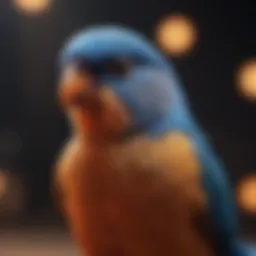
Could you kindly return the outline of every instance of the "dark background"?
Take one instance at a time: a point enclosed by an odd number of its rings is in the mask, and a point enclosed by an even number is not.
[[[156,1],[136,0],[58,0],[54,1],[49,11],[43,15],[35,17],[18,13],[13,7],[11,1],[1,0],[0,5],[0,167],[13,173],[17,173],[24,181],[28,197],[28,203],[26,207],[26,216],[35,217],[46,214],[47,218],[52,218],[54,210],[50,193],[50,179],[52,165],[58,151],[68,134],[65,120],[58,108],[55,96],[56,81],[57,77],[56,60],[58,52],[66,38],[79,29],[92,24],[99,24],[108,22],[121,23],[142,32],[153,39],[154,30],[159,20],[166,15],[178,12],[189,15],[195,22],[199,30],[199,43],[194,51],[186,57],[172,60],[182,80],[198,119],[212,138],[212,142],[226,165],[234,188],[241,178],[256,171],[256,105],[248,102],[239,96],[236,90],[235,81],[236,70],[243,61],[256,56],[256,7],[253,1],[243,0],[160,0]],[[244,217],[243,221],[247,231],[255,232],[255,217]]]

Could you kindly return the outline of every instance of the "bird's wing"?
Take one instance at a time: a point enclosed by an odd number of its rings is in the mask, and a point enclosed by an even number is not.
[[[209,147],[203,143],[198,148],[201,161],[203,167],[202,180],[207,196],[207,199],[209,203],[209,212],[211,216],[211,219],[214,224],[214,235],[216,247],[218,251],[219,255],[251,255],[246,252],[245,247],[240,246],[237,240],[238,224],[238,215],[233,196],[233,192],[231,186],[228,181],[224,168],[221,163]]]
[[[165,145],[170,149],[164,151],[169,153],[170,161],[169,166],[173,165],[179,171],[179,175],[184,184],[188,184],[187,189],[187,196],[190,197],[190,203],[194,213],[194,224],[199,232],[205,237],[215,250],[216,255],[247,255],[244,249],[239,248],[236,237],[237,233],[237,215],[230,185],[223,168],[221,164],[209,147],[203,143],[201,144],[194,140],[194,138],[181,133],[172,133],[172,136],[169,136],[169,142]],[[204,142],[203,138],[200,138],[199,142]]]
[[[232,193],[231,185],[229,183],[224,169],[221,164],[218,160],[213,154],[213,153],[206,149],[201,151],[201,162],[203,166],[204,171],[202,174],[202,181],[206,190],[209,203],[210,211],[215,223],[219,230],[219,235],[223,234],[223,236],[233,236],[237,231],[238,222],[236,209]]]

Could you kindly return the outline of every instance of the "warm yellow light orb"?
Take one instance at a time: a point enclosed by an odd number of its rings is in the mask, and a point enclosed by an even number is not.
[[[53,0],[14,0],[14,3],[17,9],[18,9],[22,12],[30,14],[40,14],[46,11],[49,7],[52,1]]]
[[[238,71],[237,76],[237,84],[239,92],[242,96],[247,98],[249,100],[256,100],[256,59],[252,59],[242,64]]]
[[[254,175],[249,176],[243,180],[242,181],[238,187],[237,194],[238,203],[242,210],[247,213],[252,214],[256,214],[256,174]]]
[[[182,55],[187,53],[194,47],[197,40],[197,30],[193,22],[188,18],[182,15],[173,15],[166,18],[162,20],[159,24],[157,28],[156,34],[156,38],[157,42],[162,49],[169,54],[177,56]]]

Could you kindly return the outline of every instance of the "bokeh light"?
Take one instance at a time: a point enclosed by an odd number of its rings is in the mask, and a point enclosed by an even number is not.
[[[53,0],[13,0],[14,2],[15,7],[20,11],[28,14],[35,15],[40,14],[44,12],[49,8],[52,1]]]
[[[238,203],[242,211],[243,211],[248,214],[256,214],[256,173],[255,175],[251,175],[243,179],[239,185],[237,191],[237,195]]]
[[[239,94],[248,99],[249,100],[256,100],[256,59],[252,59],[243,63],[238,70],[236,80],[238,88]]]
[[[160,47],[167,53],[176,56],[178,56],[186,54],[192,50],[196,43],[198,38],[198,33],[195,24],[187,17],[179,14],[175,14],[163,19],[157,27],[156,34],[156,40]]]

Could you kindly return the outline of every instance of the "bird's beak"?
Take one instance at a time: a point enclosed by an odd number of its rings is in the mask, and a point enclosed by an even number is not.
[[[97,94],[98,88],[96,81],[92,75],[88,72],[79,70],[74,64],[65,68],[62,73],[60,79],[58,89],[58,95],[60,104],[63,109],[76,108],[84,108],[88,107],[88,104],[92,104],[93,100]]]

